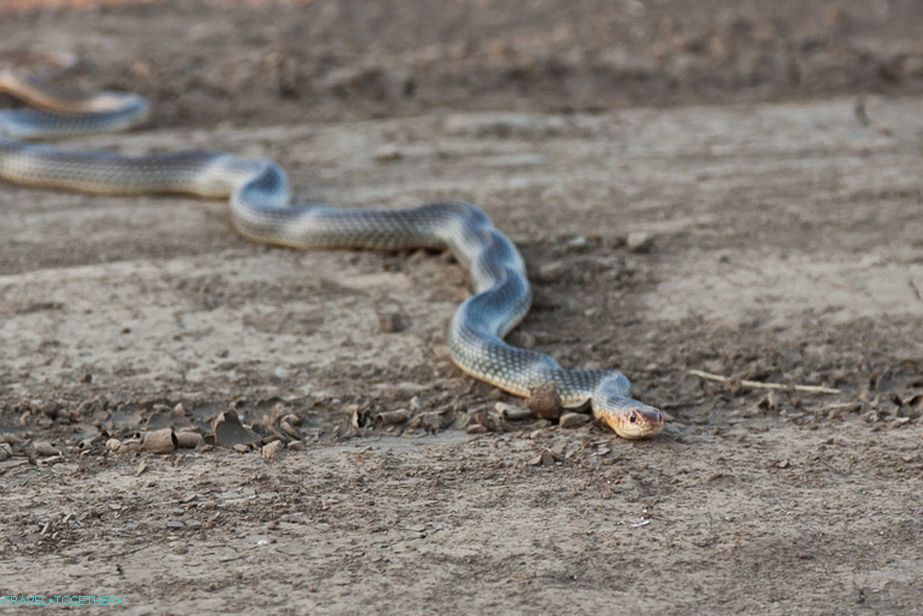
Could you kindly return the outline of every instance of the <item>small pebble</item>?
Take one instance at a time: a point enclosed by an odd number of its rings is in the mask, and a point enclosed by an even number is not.
[[[652,234],[645,232],[633,232],[628,235],[626,242],[627,249],[633,253],[647,253],[652,249],[654,242],[654,237]]]
[[[396,145],[385,145],[378,148],[375,152],[375,159],[380,162],[392,162],[402,158],[402,152]]]
[[[138,61],[131,64],[130,71],[132,76],[142,81],[150,81],[152,75],[151,66],[147,63],[142,61]]]
[[[562,280],[568,274],[568,268],[562,261],[553,261],[539,267],[534,278],[539,282],[546,283],[553,283]]]
[[[235,444],[232,448],[235,452],[243,454],[249,453],[251,449],[248,445],[240,444]]]
[[[55,419],[58,415],[58,404],[53,401],[44,405],[41,409],[43,414],[47,417],[51,419]]]
[[[531,410],[502,402],[497,402],[495,405],[495,410],[500,413],[501,413],[504,418],[515,421],[530,418],[534,415]]]
[[[293,426],[291,422],[283,418],[279,425],[280,429],[287,435],[297,440],[301,440],[303,436],[299,430]]]
[[[136,452],[140,450],[141,444],[141,439],[129,439],[122,442],[118,450],[118,453],[127,453]]]
[[[6,443],[2,443],[0,446],[0,461],[6,460],[12,456],[12,449],[10,445]]]
[[[566,243],[567,247],[576,250],[582,250],[588,246],[588,241],[586,237],[581,235],[577,235]]]
[[[382,425],[397,425],[406,422],[410,415],[409,409],[399,409],[393,411],[381,412],[377,416]]]
[[[531,333],[523,331],[514,331],[507,340],[514,346],[525,348],[534,348],[537,342],[536,337]]]
[[[555,456],[549,450],[544,450],[529,460],[529,465],[534,466],[551,466],[555,464],[556,460]]]
[[[61,453],[59,449],[54,446],[48,441],[36,441],[33,446],[33,450],[37,455],[44,456],[51,456],[58,455]]]
[[[360,413],[360,408],[358,404],[353,403],[345,406],[344,409],[344,414],[350,416],[350,424],[353,428],[358,430],[360,427],[361,422],[362,424]]]
[[[770,392],[760,400],[757,405],[758,408],[767,411],[771,412],[777,410],[777,405],[776,396],[771,392]]]
[[[582,413],[566,412],[561,415],[559,422],[560,428],[574,428],[585,424],[590,421],[590,416]]]
[[[122,444],[121,440],[114,438],[109,438],[106,443],[106,449],[114,452],[119,450]]]
[[[399,313],[393,312],[380,315],[379,318],[379,327],[382,333],[397,333],[407,328],[402,317]]]
[[[264,459],[271,460],[276,458],[279,452],[283,449],[284,445],[281,440],[274,440],[261,448],[261,455]]]
[[[482,434],[488,432],[488,428],[480,423],[475,423],[468,426],[466,430],[467,434]]]
[[[303,441],[299,440],[288,442],[287,447],[288,449],[298,451],[304,449],[304,445]]]
[[[146,451],[159,454],[166,454],[173,453],[177,447],[177,438],[171,427],[144,433],[141,442],[141,448]]]
[[[897,416],[910,419],[916,419],[923,415],[923,406],[918,403],[914,405],[908,404],[900,407],[897,411]],[[915,400],[921,396],[917,396],[913,399]]]
[[[199,433],[191,431],[183,431],[175,433],[178,448],[187,449],[194,449],[203,443],[204,439]]]
[[[423,428],[430,432],[436,432],[445,428],[449,420],[441,411],[418,414],[408,425],[408,428]]]

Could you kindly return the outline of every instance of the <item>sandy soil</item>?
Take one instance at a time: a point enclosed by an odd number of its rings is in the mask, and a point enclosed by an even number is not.
[[[410,205],[447,196],[475,201],[518,243],[534,276],[536,305],[512,339],[545,350],[570,366],[620,367],[635,381],[637,395],[672,415],[667,431],[653,442],[628,443],[591,424],[569,430],[534,419],[501,421],[494,405],[518,402],[462,375],[446,358],[444,327],[466,288],[463,269],[436,253],[294,252],[252,245],[234,235],[223,203],[170,197],[108,198],[4,186],[0,195],[0,435],[0,484],[0,594],[104,594],[121,596],[129,614],[464,613],[923,613],[923,338],[923,218],[919,215],[923,87],[923,10],[911,2],[577,2],[308,2],[257,9],[229,2],[77,3],[17,0],[0,9],[2,45],[75,50],[84,60],[70,84],[136,90],[152,98],[157,114],[142,133],[78,139],[71,146],[139,153],[203,147],[273,158],[288,169],[299,196],[349,207]],[[233,408],[264,442],[294,439],[280,428],[283,416],[300,438],[270,459],[211,444],[169,455],[107,451],[106,440],[171,426],[211,436],[211,420]],[[759,391],[740,386],[739,379],[839,387],[836,395]],[[735,377],[729,385],[703,382],[690,368]],[[645,250],[629,249],[627,237],[642,232],[654,239]],[[406,423],[385,426],[381,413],[408,409]],[[399,332],[381,326],[397,314]]]

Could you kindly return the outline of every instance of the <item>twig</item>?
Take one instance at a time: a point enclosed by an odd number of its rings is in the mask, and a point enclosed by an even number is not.
[[[920,289],[916,284],[912,277],[908,277],[908,283],[913,293],[917,300],[923,301],[923,296]]]
[[[741,387],[776,390],[792,390],[810,393],[833,394],[842,393],[839,389],[807,385],[788,385],[780,383],[773,383],[745,380],[741,380],[739,383]],[[692,369],[687,372],[690,374],[708,380],[724,383],[728,383],[731,379],[720,375],[699,370]]]

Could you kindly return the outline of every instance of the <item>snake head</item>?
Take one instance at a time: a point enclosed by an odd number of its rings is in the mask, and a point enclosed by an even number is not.
[[[660,410],[620,394],[615,393],[611,394],[597,393],[592,399],[593,414],[599,421],[615,431],[618,436],[631,440],[639,440],[654,437],[662,431],[664,424],[664,415]]]

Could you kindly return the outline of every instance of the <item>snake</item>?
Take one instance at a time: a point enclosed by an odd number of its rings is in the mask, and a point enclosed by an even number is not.
[[[464,201],[440,201],[403,209],[373,208],[335,208],[319,202],[294,203],[284,169],[271,160],[243,158],[224,152],[198,150],[127,157],[109,152],[61,149],[43,142],[50,139],[132,129],[148,119],[150,107],[145,97],[129,92],[64,93],[53,79],[78,63],[74,54],[42,51],[7,52],[15,66],[0,72],[0,92],[20,100],[24,105],[0,110],[0,179],[24,185],[108,195],[136,195],[146,193],[185,194],[228,201],[232,226],[244,237],[255,242],[298,249],[377,249],[390,251],[417,248],[447,250],[468,270],[472,292],[456,309],[448,327],[447,344],[451,360],[462,372],[518,397],[530,398],[538,388],[552,387],[564,408],[589,406],[596,420],[623,438],[634,440],[654,437],[664,428],[664,413],[629,396],[631,384],[623,373],[615,370],[563,368],[555,359],[537,350],[512,346],[503,338],[522,321],[531,306],[532,294],[524,261],[514,243],[494,225],[484,210]],[[51,67],[42,71],[22,69],[23,60]]]

